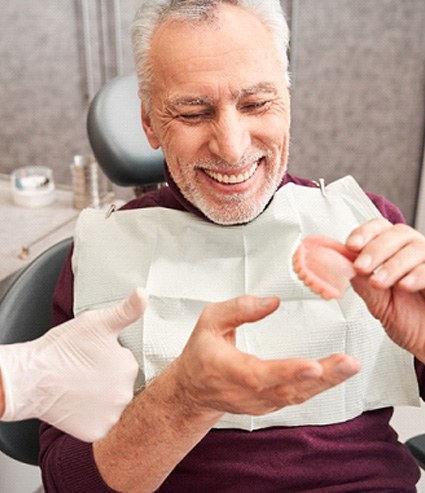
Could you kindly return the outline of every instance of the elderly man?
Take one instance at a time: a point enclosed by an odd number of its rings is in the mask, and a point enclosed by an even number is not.
[[[278,0],[186,0],[145,0],[133,26],[133,43],[139,77],[143,127],[152,146],[164,150],[168,186],[134,201],[107,219],[89,211],[78,225],[73,265],[66,265],[56,291],[56,324],[86,309],[101,307],[123,297],[133,283],[144,279],[151,298],[142,323],[120,340],[134,351],[141,367],[139,390],[109,435],[90,446],[45,425],[42,431],[41,463],[46,492],[185,492],[396,491],[414,492],[419,473],[415,462],[389,425],[393,404],[413,404],[424,387],[425,342],[424,338],[425,238],[405,225],[397,209],[380,197],[364,195],[352,181],[346,180],[321,191],[310,182],[287,174],[290,113],[286,54],[288,31]],[[327,234],[343,240],[355,258],[353,288],[340,303],[320,300],[291,275],[290,260],[297,240],[309,233]]]

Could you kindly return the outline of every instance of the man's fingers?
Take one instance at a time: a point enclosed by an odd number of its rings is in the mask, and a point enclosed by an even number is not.
[[[245,355],[245,362],[244,369],[245,373],[244,378],[247,385],[254,390],[259,391],[269,388],[276,387],[288,382],[295,383],[299,383],[307,379],[315,379],[320,378],[323,372],[321,364],[314,360],[297,358],[289,359],[261,360],[251,355]]]
[[[112,333],[118,333],[125,327],[139,319],[144,312],[146,307],[148,298],[146,292],[143,288],[137,288],[127,299],[120,303],[105,309],[100,310],[96,313],[97,319],[96,323],[103,326]]]
[[[355,359],[347,355],[339,354],[335,354],[321,360],[315,361],[310,361],[310,367],[304,365],[309,361],[299,360],[298,364],[302,364],[288,381],[276,386],[273,390],[274,394],[273,401],[274,405],[278,408],[287,405],[299,404],[343,382],[357,373],[360,369],[360,363]],[[316,366],[311,365],[314,363],[322,368],[319,373]]]
[[[365,245],[378,235],[385,231],[391,229],[392,225],[387,219],[381,217],[373,219],[362,225],[354,229],[349,236],[346,241],[346,246],[353,251],[359,251],[363,249]]]
[[[216,331],[223,335],[229,332],[233,332],[236,328],[243,324],[257,321],[265,317],[273,312],[278,308],[281,300],[277,297],[266,297],[262,298],[245,295],[224,302],[212,303],[206,306],[200,317],[197,325],[204,328],[207,327],[211,330]]]
[[[234,388],[236,399],[226,401],[224,408],[229,412],[244,413],[259,415],[273,411],[289,405],[299,404],[326,390],[338,385],[357,373],[360,369],[360,363],[353,357],[343,354],[335,354],[319,360],[304,359],[261,360],[251,355],[245,355],[243,366],[237,364],[227,375],[227,382],[235,382]]]
[[[323,381],[330,386],[333,386],[353,376],[359,372],[361,368],[360,362],[352,356],[345,354],[335,354],[319,360],[320,363],[323,369]]]
[[[354,358],[348,355],[340,354],[335,354],[319,360],[306,359],[256,360],[252,365],[252,372],[249,371],[249,364],[247,371],[249,377],[244,377],[250,382],[253,389],[257,383],[257,390],[279,386],[289,383],[293,385],[308,388],[309,385],[315,386],[319,386],[322,391],[324,387],[331,387],[356,374],[360,369],[360,363]]]

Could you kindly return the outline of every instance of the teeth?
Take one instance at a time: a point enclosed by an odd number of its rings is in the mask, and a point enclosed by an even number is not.
[[[258,166],[258,162],[255,162],[249,170],[242,174],[234,175],[227,175],[207,170],[204,170],[206,174],[216,181],[220,183],[229,184],[236,184],[241,183],[249,179],[255,172]]]

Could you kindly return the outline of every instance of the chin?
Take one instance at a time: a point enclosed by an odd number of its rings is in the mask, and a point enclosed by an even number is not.
[[[203,208],[201,204],[197,206],[203,213],[206,217],[216,224],[226,226],[245,224],[251,222],[261,214],[264,210],[269,201],[268,199],[263,205],[256,204],[257,207],[247,208],[245,203],[241,208],[239,204],[235,204],[231,207],[224,205],[216,208],[208,207]]]

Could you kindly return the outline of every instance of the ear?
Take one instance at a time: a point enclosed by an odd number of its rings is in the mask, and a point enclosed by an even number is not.
[[[142,102],[141,113],[141,117],[143,129],[152,148],[157,149],[160,147],[160,143],[153,126],[151,118]]]

